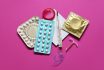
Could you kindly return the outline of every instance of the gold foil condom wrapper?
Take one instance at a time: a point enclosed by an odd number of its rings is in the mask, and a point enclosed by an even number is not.
[[[78,38],[80,38],[85,30],[89,22],[87,19],[85,19],[82,17],[73,12],[69,12],[71,13],[69,14],[67,19],[66,20],[63,25],[63,29],[73,35]]]

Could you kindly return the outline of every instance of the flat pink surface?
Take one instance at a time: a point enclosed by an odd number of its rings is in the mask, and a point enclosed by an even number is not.
[[[104,0],[0,0],[0,70],[54,70],[52,69],[57,70],[104,70]],[[61,65],[57,66],[58,67],[53,66],[53,60],[52,58],[56,52],[58,48],[54,47],[54,45],[53,44],[51,55],[47,56],[42,55],[38,55],[34,54],[33,49],[28,49],[21,40],[18,36],[16,30],[19,25],[27,20],[33,16],[37,16],[41,17],[41,13],[43,9],[47,8],[48,7],[54,8],[57,10],[66,18],[67,18],[69,12],[72,11],[73,11],[86,18],[90,20],[90,23],[86,31],[83,36],[79,41],[75,39],[78,43],[79,44],[79,48],[73,47],[66,55],[65,53],[65,58]],[[63,42],[63,49],[64,49],[70,45],[69,38],[73,36],[71,36],[69,35]]]

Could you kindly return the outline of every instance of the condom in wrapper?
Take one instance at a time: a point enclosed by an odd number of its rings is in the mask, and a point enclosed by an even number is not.
[[[85,30],[89,22],[87,19],[85,19],[82,17],[76,14],[77,13],[70,12],[69,16],[68,17],[64,23],[63,28],[63,29],[73,35],[78,38],[80,38]]]

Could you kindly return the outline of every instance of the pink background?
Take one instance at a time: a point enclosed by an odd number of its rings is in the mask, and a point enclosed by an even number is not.
[[[104,1],[102,0],[0,0],[0,70],[40,70],[44,69],[45,70],[77,70],[104,70],[104,28]],[[65,58],[61,65],[57,66],[58,67],[53,66],[53,60],[52,58],[54,54],[56,54],[58,48],[54,47],[54,44],[53,46],[51,55],[47,56],[42,55],[38,55],[34,54],[33,49],[28,49],[21,40],[18,36],[16,30],[19,25],[33,16],[37,16],[41,17],[41,13],[43,9],[47,8],[48,7],[54,8],[57,10],[66,18],[67,18],[68,13],[71,11],[77,12],[80,15],[90,20],[90,24],[87,29],[83,36],[80,40],[78,40],[74,39],[78,42],[79,46],[79,48],[74,47],[66,54],[64,54]],[[71,36],[69,35],[63,42],[63,49],[64,49],[70,45],[70,43],[68,40]]]

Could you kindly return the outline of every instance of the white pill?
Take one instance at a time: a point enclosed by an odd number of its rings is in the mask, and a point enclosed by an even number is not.
[[[50,26],[52,25],[51,23]]]
[[[44,44],[41,45],[44,47]]]
[[[48,52],[48,50],[46,48],[46,52]]]
[[[46,36],[43,36],[44,39]]]
[[[50,34],[50,32],[47,33]]]
[[[46,42],[44,40],[41,42]]]
[[[38,36],[41,37],[41,35]]]
[[[37,44],[38,47],[40,44]]]
[[[41,30],[40,33],[42,32]]]
[[[34,21],[30,20],[29,19],[29,23],[32,23]]]
[[[45,50],[41,49],[41,53],[42,52]]]
[[[37,50],[38,52],[39,48],[37,48]]]
[[[26,40],[28,40],[27,36],[25,39]]]

